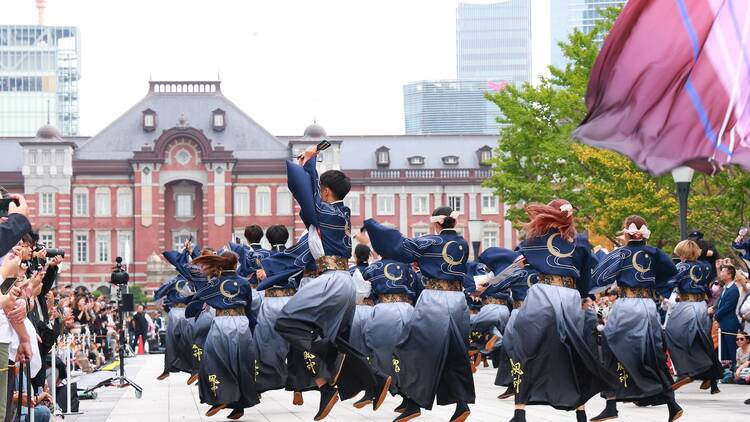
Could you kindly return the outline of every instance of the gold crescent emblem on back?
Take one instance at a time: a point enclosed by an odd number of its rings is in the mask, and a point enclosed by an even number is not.
[[[529,274],[527,278],[527,283],[528,287],[532,287],[532,280],[531,282],[533,274]]]
[[[459,245],[459,249],[462,253],[461,259],[456,260],[449,255],[448,249],[451,244],[459,244],[454,241],[448,241],[445,245],[442,250],[442,257],[444,261],[450,265],[457,266],[455,265],[460,265],[463,258],[463,251],[463,247]]]
[[[397,264],[390,263],[385,265],[383,273],[384,273],[384,277],[391,281],[398,281],[402,279],[403,273],[404,272],[400,271],[399,272],[397,276],[392,275],[388,270],[389,266],[394,266]]]
[[[575,251],[575,247],[568,253],[562,253],[557,247],[553,245],[553,241],[555,238],[560,236],[560,233],[555,233],[548,237],[547,244],[547,248],[549,253],[554,256],[560,258],[567,258],[573,255]]]
[[[645,267],[645,268],[638,264],[637,260],[637,256],[642,253],[644,253],[644,251],[637,251],[637,252],[633,254],[632,261],[632,265],[635,270],[640,273],[644,273],[648,272],[651,268],[651,263],[649,259],[648,267]]]
[[[224,287],[226,283],[231,280],[224,280],[220,285],[219,287],[221,295],[226,298],[231,299],[239,295],[239,288],[237,292],[238,293],[231,294],[226,291]]]

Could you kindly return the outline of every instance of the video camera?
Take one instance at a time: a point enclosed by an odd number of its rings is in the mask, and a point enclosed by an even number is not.
[[[129,281],[129,275],[123,267],[122,261],[123,261],[122,257],[116,257],[116,262],[111,275],[110,283],[117,286],[126,285]]]

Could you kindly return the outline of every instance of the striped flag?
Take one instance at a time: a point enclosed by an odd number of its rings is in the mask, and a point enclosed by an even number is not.
[[[586,97],[588,114],[573,136],[587,144],[616,151],[628,156],[640,167],[657,176],[684,164],[706,173],[712,173],[733,162],[750,171],[750,0],[631,0],[626,5],[607,38],[593,67]]]

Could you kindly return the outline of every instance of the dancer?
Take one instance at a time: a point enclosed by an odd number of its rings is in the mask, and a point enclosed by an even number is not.
[[[463,422],[470,414],[469,403],[474,403],[475,397],[473,378],[468,354],[469,324],[469,312],[463,291],[469,247],[467,242],[455,231],[456,220],[459,214],[448,207],[440,207],[433,212],[430,220],[434,231],[439,234],[422,236],[415,239],[404,238],[398,231],[382,225],[371,219],[366,220],[364,225],[375,251],[384,258],[404,262],[417,262],[426,280],[425,290],[421,293],[405,338],[396,348],[394,355],[394,365],[400,368],[398,375],[399,388],[408,399],[407,405],[395,421],[407,421],[420,415],[422,408],[430,410],[437,396],[437,405],[457,404],[451,422]]]
[[[675,400],[671,376],[667,367],[665,350],[661,327],[655,301],[655,291],[662,291],[668,281],[677,274],[677,269],[669,257],[659,249],[645,244],[650,235],[645,219],[637,215],[631,215],[624,220],[622,236],[627,244],[609,254],[595,269],[592,280],[592,293],[603,290],[614,282],[618,284],[620,295],[608,317],[602,335],[602,348],[605,366],[617,372],[619,382],[614,385],[614,391],[608,394],[606,407],[596,420],[617,416],[615,401],[633,401],[640,405],[656,405],[667,404],[669,412],[668,420],[672,422],[681,417],[684,412]]]
[[[683,240],[675,246],[674,253],[681,259],[676,269],[680,272],[668,285],[664,297],[670,297],[670,293],[680,298],[680,302],[674,306],[665,322],[665,338],[670,357],[675,367],[678,379],[673,386],[673,391],[696,379],[702,380],[701,389],[709,389],[712,395],[720,392],[716,381],[722,377],[722,368],[714,350],[711,332],[711,319],[708,315],[706,302],[711,271],[708,263],[697,260],[701,253],[700,246],[691,240]]]
[[[244,414],[244,409],[259,404],[259,395],[255,386],[255,373],[256,349],[249,325],[252,297],[251,287],[247,281],[236,273],[238,262],[237,255],[230,251],[226,251],[219,255],[208,255],[197,258],[192,262],[201,268],[208,278],[199,281],[195,280],[197,290],[186,312],[188,317],[194,316],[206,304],[216,309],[216,316],[213,321],[204,346],[204,351],[200,366],[199,388],[202,399],[212,406],[205,415],[211,417],[226,407],[233,408],[228,419],[240,419]]]
[[[382,260],[368,266],[363,275],[364,279],[371,284],[372,292],[377,298],[377,303],[374,307],[371,318],[366,322],[364,329],[364,339],[374,365],[384,373],[390,375],[393,379],[391,393],[402,395],[402,402],[394,411],[401,414],[405,409],[407,399],[399,392],[398,383],[398,378],[400,367],[393,358],[393,353],[396,347],[402,340],[412,319],[414,309],[413,304],[416,300],[420,292],[419,285],[412,270],[408,264],[391,260]]]
[[[509,356],[515,391],[516,410],[511,422],[524,422],[526,404],[544,404],[566,410],[576,410],[576,417],[579,422],[587,421],[584,404],[609,384],[604,370],[600,364],[595,348],[594,333],[588,333],[587,313],[582,309],[581,300],[588,293],[593,259],[589,245],[578,243],[572,205],[566,200],[556,199],[547,204],[530,204],[526,209],[530,221],[523,226],[527,238],[517,247],[527,265],[523,271],[527,271],[526,279],[530,283],[532,272],[538,281],[529,288],[522,306],[506,327],[503,339],[503,347]]]
[[[501,342],[504,330],[510,315],[510,306],[512,306],[510,291],[506,288],[500,290],[496,285],[482,292],[479,296],[473,295],[473,297],[478,298],[481,304],[478,313],[472,320],[472,331],[477,333],[479,339],[477,343],[481,357],[492,356],[493,364],[497,367],[497,351]],[[472,279],[491,273],[485,264],[477,260],[468,264],[469,274],[473,275]]]
[[[371,320],[373,312],[374,301],[371,295],[371,284],[363,278],[363,273],[369,265],[370,249],[367,245],[359,244],[354,248],[354,256],[356,264],[348,270],[352,276],[356,286],[356,305],[350,333],[349,342],[356,349],[363,353],[369,358],[371,353],[366,344],[364,330],[366,323]],[[365,391],[362,397],[352,405],[356,408],[362,408],[372,403],[375,392],[371,391]]]
[[[193,285],[182,277],[178,275],[161,286],[154,294],[154,302],[164,298],[163,307],[167,313],[166,324],[166,348],[164,356],[164,372],[156,378],[164,381],[172,372],[183,372],[192,373],[193,363],[191,347],[192,343],[190,322],[185,317],[185,308],[192,298],[194,292]]]
[[[315,260],[319,275],[300,288],[282,309],[275,326],[280,335],[288,341],[291,346],[303,352],[309,372],[313,375],[321,394],[319,410],[315,417],[316,421],[325,418],[339,399],[339,393],[344,400],[377,383],[378,396],[373,403],[375,410],[381,405],[391,381],[390,377],[377,380],[364,356],[347,342],[354,313],[356,294],[347,263],[351,255],[350,210],[342,203],[351,186],[349,179],[344,173],[331,169],[318,178],[316,167],[317,148],[311,147],[300,156],[299,166],[287,161],[288,185],[300,207],[300,217],[309,229],[308,240],[310,254]]]
[[[273,225],[267,229],[266,236],[272,246],[269,258],[264,259],[258,271],[258,278],[261,282],[258,287],[259,292],[263,292],[264,298],[258,317],[258,323],[254,332],[255,342],[258,348],[258,364],[256,368],[256,388],[260,392],[284,388],[294,392],[293,405],[303,405],[302,391],[311,390],[315,386],[311,378],[304,369],[304,363],[301,355],[296,359],[287,341],[273,328],[282,309],[297,290],[298,279],[293,276],[278,277],[278,281],[269,282],[275,278],[274,266],[272,257],[285,253],[296,254],[297,249],[307,249],[307,243],[295,245],[288,252],[285,246],[289,237],[288,229],[282,225]]]

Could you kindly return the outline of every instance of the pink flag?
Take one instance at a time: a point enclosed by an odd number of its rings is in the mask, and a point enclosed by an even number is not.
[[[497,81],[499,82],[492,81],[488,81],[488,89],[492,90],[497,92],[502,90],[508,85],[508,81]]]
[[[590,145],[616,151],[628,156],[641,168],[657,175],[682,165],[688,165],[700,171],[711,173],[729,163],[740,164],[746,171],[750,169],[750,0],[629,0],[606,40],[593,67],[586,97],[588,114],[573,136]]]

